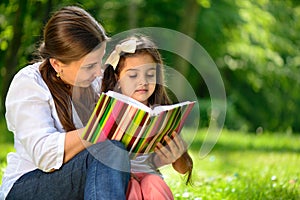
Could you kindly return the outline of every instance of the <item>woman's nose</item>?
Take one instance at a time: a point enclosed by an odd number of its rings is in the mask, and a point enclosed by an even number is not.
[[[102,68],[101,64],[97,64],[97,66],[95,68],[95,72],[94,72],[96,77],[98,77],[102,75],[104,70]]]

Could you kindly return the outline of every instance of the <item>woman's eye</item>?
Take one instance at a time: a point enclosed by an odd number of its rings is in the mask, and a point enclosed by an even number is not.
[[[83,68],[86,70],[91,70],[97,65],[95,64],[90,64],[92,65],[88,65]]]

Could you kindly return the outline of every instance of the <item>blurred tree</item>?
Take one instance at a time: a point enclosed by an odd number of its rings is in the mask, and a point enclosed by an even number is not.
[[[24,0],[14,0],[16,1],[3,2],[0,9],[4,11],[5,15],[3,17],[6,23],[1,26],[2,34],[0,42],[1,46],[1,61],[0,59],[1,67],[1,78],[2,82],[0,90],[1,92],[1,105],[0,110],[2,114],[5,112],[4,107],[4,99],[6,95],[8,87],[13,76],[16,72],[18,70],[29,62],[32,58],[32,54],[36,47],[36,42],[41,38],[42,32],[41,28],[43,24],[47,19],[52,9],[52,0],[46,1],[38,1],[36,2]]]
[[[254,130],[259,127],[268,130],[278,131],[279,130],[293,130],[299,132],[300,127],[297,123],[298,116],[296,113],[300,108],[298,103],[300,99],[300,95],[296,91],[297,85],[299,85],[299,36],[295,33],[299,31],[299,25],[296,23],[299,19],[299,8],[296,1],[246,1],[238,0],[239,14],[243,21],[234,29],[225,29],[224,31],[228,39],[225,44],[226,48],[224,55],[221,59],[220,67],[224,67],[224,78],[226,82],[229,98],[233,103],[240,116],[248,121],[249,129]]]
[[[19,53],[19,48],[21,44],[22,40],[23,32],[23,26],[25,19],[25,15],[27,11],[27,0],[23,1],[19,0],[15,2],[14,1],[14,5],[7,5],[11,10],[12,17],[9,19],[12,19],[11,23],[12,35],[11,41],[7,47],[6,52],[6,54],[4,58],[3,67],[1,70],[1,75],[3,76],[2,81],[1,90],[1,96],[3,96],[4,97],[7,91],[8,86],[10,82],[14,72],[16,70],[18,63],[18,56],[20,52]],[[11,37],[11,36],[7,36],[8,38]]]
[[[300,132],[299,116],[300,106],[300,94],[297,90],[299,82],[300,49],[299,51],[300,12],[299,1],[295,0],[278,1],[274,0],[221,0],[217,1],[205,0],[190,0],[184,1],[162,0],[112,0],[108,1],[102,0],[95,1],[91,0],[2,0],[0,4],[0,80],[1,104],[0,110],[3,115],[4,109],[3,104],[8,85],[14,73],[33,59],[32,54],[35,50],[42,35],[42,29],[49,17],[51,12],[64,5],[80,5],[87,10],[100,21],[110,36],[136,27],[162,27],[182,32],[199,42],[214,60],[218,66],[224,80],[228,97],[228,112],[225,127],[237,129],[243,128],[252,131],[259,127],[269,130],[290,130]],[[205,108],[201,108],[205,114],[209,110],[209,95],[206,85],[192,67],[183,67],[190,64],[176,55],[171,55],[166,52],[162,52],[167,65],[172,66],[188,78],[196,93],[204,102]],[[179,44],[183,48],[189,51],[189,44]]]

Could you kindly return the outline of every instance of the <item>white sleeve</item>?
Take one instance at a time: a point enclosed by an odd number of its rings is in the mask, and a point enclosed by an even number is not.
[[[48,89],[42,86],[36,78],[24,75],[22,76],[17,76],[12,82],[6,98],[6,118],[9,129],[14,133],[15,139],[20,142],[36,167],[47,172],[55,169],[59,169],[63,163],[64,149],[65,133],[59,132],[56,127],[57,121],[53,116],[53,112],[56,112],[54,104],[50,93]]]

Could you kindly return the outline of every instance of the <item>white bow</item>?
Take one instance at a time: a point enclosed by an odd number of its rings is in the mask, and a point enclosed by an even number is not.
[[[130,53],[134,53],[136,49],[136,41],[135,39],[131,39],[129,40],[124,42],[120,44],[116,45],[115,50],[109,55],[108,59],[107,59],[105,64],[109,64],[112,65],[114,70],[116,69],[116,67],[118,64],[120,57],[121,52]]]

